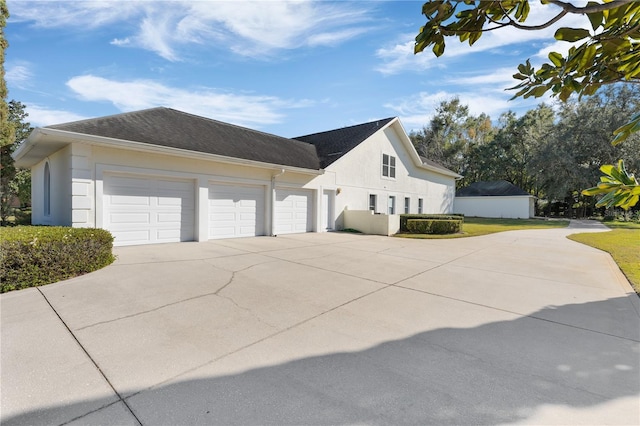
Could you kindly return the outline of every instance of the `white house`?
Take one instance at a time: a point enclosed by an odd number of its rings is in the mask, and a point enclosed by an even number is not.
[[[307,232],[343,229],[343,210],[374,210],[381,213],[447,213],[452,212],[457,174],[418,156],[398,118],[391,118],[292,139],[284,138],[166,108],[145,110],[39,128],[13,153],[17,166],[32,168],[32,223],[39,224],[105,228],[113,233],[116,245],[126,245]]]
[[[534,217],[535,211],[535,197],[518,187],[507,181],[502,180],[498,181],[490,181],[476,182],[464,188],[459,189],[456,193],[454,205],[454,209],[455,213],[460,213],[467,216],[493,218],[530,218]]]

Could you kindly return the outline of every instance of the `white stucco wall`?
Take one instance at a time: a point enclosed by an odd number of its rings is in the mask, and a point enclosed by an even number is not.
[[[67,146],[51,155],[32,167],[32,224],[72,226],[71,200],[71,147]],[[44,207],[45,199],[45,186],[44,182],[45,166],[48,162],[49,166],[50,178],[50,214],[46,216]]]
[[[454,204],[454,212],[463,214],[467,216],[493,218],[529,218],[534,216],[534,197],[530,196],[480,196],[478,197],[456,197]]]
[[[369,210],[353,210],[345,209],[343,213],[345,229],[351,228],[366,234],[390,236],[399,232],[400,228],[400,215],[374,214],[374,212]]]
[[[404,197],[410,198],[410,213],[418,213],[418,199],[423,198],[423,213],[449,213],[453,211],[453,201],[455,193],[455,178],[416,167],[399,137],[394,126],[390,126],[383,131],[377,133],[325,169],[325,174],[314,179],[313,184],[326,189],[337,189],[340,193],[335,196],[336,228],[342,230],[345,226],[343,213],[346,207],[350,210],[369,210],[369,196],[374,193],[377,197],[377,213],[388,213],[390,195],[396,197],[396,214],[404,213]],[[396,156],[396,175],[395,179],[382,176],[382,158],[383,154]]]

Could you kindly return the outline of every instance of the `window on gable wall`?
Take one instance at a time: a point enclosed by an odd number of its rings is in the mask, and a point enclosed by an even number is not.
[[[410,212],[410,199],[409,197],[405,197],[404,202],[404,212],[405,214],[409,214]]]
[[[418,214],[422,214],[423,212],[423,200],[424,199],[420,198],[418,200]]]
[[[376,209],[377,202],[377,198],[376,194],[370,194],[369,197],[369,210],[374,211],[375,213]]]
[[[383,154],[382,169],[382,174],[384,177],[395,178],[396,176],[396,157],[387,154]]]

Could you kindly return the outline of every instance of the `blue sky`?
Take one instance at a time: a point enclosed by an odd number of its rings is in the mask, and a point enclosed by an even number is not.
[[[444,56],[437,58],[430,52],[413,55],[414,36],[427,19],[421,15],[421,1],[260,1],[256,2],[188,1],[48,1],[8,0],[10,16],[4,32],[10,44],[4,58],[9,97],[26,104],[32,126],[42,126],[160,106],[167,107],[284,136],[293,137],[398,115],[407,131],[425,126],[439,103],[458,95],[474,115],[485,112],[495,120],[508,109],[520,114],[548,99],[509,100],[513,92],[503,90],[516,84],[511,77],[518,64],[530,57],[533,64],[541,64],[551,50],[566,52],[569,43],[553,42],[555,27],[543,31],[525,32],[508,29],[487,34],[471,48],[451,39]],[[553,6],[532,5],[531,23],[541,22],[559,11]],[[581,25],[582,16],[562,20],[563,26]]]

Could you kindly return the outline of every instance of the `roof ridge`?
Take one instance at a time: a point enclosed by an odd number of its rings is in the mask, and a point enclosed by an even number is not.
[[[171,108],[161,106],[155,107],[148,108],[141,110],[122,112],[105,116],[89,118],[67,122],[54,124],[41,127],[46,128],[52,128],[60,126],[68,125],[73,124],[77,124],[103,119],[107,119],[127,115],[131,115],[150,111],[163,109],[170,110]]]
[[[344,130],[353,128],[372,124],[376,122],[385,122],[385,124],[398,117],[390,117],[382,119],[374,120],[364,123],[357,124],[328,130],[297,136],[292,139],[294,139],[306,137],[319,135],[332,132]]]

